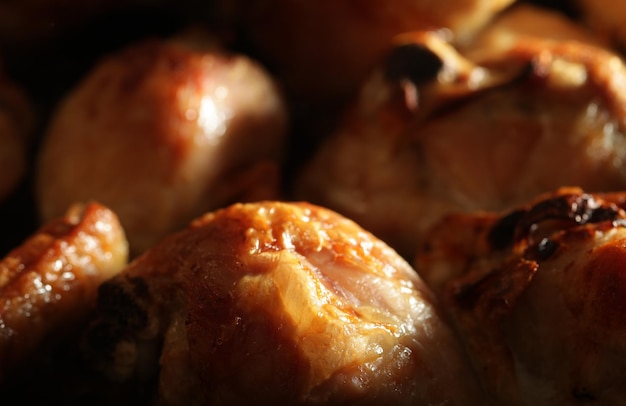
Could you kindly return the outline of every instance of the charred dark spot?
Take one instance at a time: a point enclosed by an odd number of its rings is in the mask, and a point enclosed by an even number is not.
[[[475,307],[478,302],[480,298],[481,292],[473,286],[465,286],[461,289],[456,292],[455,293],[454,297],[456,305],[462,309],[469,310]]]
[[[592,394],[588,388],[584,387],[576,387],[572,390],[572,394],[574,398],[578,401],[583,402],[594,402],[598,400],[596,396]]]
[[[619,209],[615,206],[612,205],[608,206],[603,206],[593,210],[588,222],[595,223],[606,221],[610,221],[614,220],[618,217]]]
[[[491,229],[487,237],[490,244],[495,250],[502,250],[513,243],[516,227],[525,212],[520,210],[519,211],[515,211],[501,218]]]
[[[543,238],[537,246],[538,259],[544,260],[550,257],[558,248],[558,244],[552,240],[547,238]]]
[[[473,283],[461,287],[454,295],[456,303],[459,307],[467,310],[475,308],[481,300],[485,299],[494,286],[498,285],[500,274],[501,276],[501,270],[495,269]],[[495,299],[496,302],[499,299]]]
[[[133,291],[136,296],[140,298],[144,298],[144,299],[149,297],[149,288],[147,283],[144,278],[136,277],[132,277],[134,278],[129,278],[129,282],[131,283],[133,287]]]
[[[91,356],[100,355],[98,356],[104,359],[110,359],[116,347],[120,341],[129,340],[131,337],[127,330],[122,328],[115,323],[109,320],[100,320],[90,325],[83,337],[85,348],[89,348],[89,355]]]
[[[148,313],[138,300],[134,293],[135,288],[131,290],[125,283],[121,283],[116,279],[112,281],[102,284],[99,289],[98,298],[98,311],[103,315],[113,320],[116,320],[119,325],[132,330],[139,330],[148,326]],[[142,286],[135,281],[131,280],[131,287]]]
[[[581,195],[564,195],[542,201],[532,207],[525,218],[526,228],[530,228],[531,225],[549,219],[569,219],[573,220],[577,223],[585,223],[588,216],[588,200]]]
[[[385,76],[392,81],[409,80],[415,84],[419,84],[431,81],[435,78],[443,67],[443,62],[440,57],[426,47],[419,44],[407,44],[394,48],[390,54],[386,62]]]
[[[552,240],[548,238],[543,238],[539,243],[534,246],[529,248],[527,252],[526,257],[533,260],[540,261],[546,260],[555,253],[558,248],[558,244]]]
[[[569,217],[579,224],[593,223],[616,219],[620,210],[615,205],[611,204],[602,205],[601,203],[595,200],[593,196],[586,194],[571,196],[566,200],[570,207]]]
[[[611,203],[605,203],[597,201],[594,197],[588,194],[567,194],[544,200],[532,207],[520,221],[517,232],[525,236],[538,225],[542,223],[547,223],[552,220],[560,220],[554,223],[560,227],[566,227],[616,220],[620,215],[620,211],[618,207]]]

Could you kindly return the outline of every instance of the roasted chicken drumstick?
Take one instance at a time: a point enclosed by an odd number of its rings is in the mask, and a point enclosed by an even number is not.
[[[85,353],[91,364],[113,382],[130,383],[137,389],[157,379],[156,397],[149,400],[162,404],[382,404],[482,404],[481,392],[449,327],[440,316],[436,301],[411,267],[393,250],[354,223],[326,209],[304,203],[261,202],[234,205],[197,219],[188,229],[167,238],[131,263],[124,272],[101,286],[97,316],[85,335]]]
[[[42,350],[51,348],[50,342],[63,339],[65,334],[76,327],[95,306],[97,290],[100,284],[121,270],[126,264],[128,257],[128,242],[115,214],[105,207],[91,202],[86,207],[75,205],[63,217],[49,222],[0,261],[0,390],[5,382],[13,383],[23,377],[37,375],[28,368],[38,369],[38,356],[45,356]]]
[[[459,214],[448,216],[433,228],[418,252],[415,266],[426,281],[441,297],[473,359],[475,367],[495,404],[522,405],[588,404],[619,405],[626,395],[626,335],[624,319],[626,304],[626,194],[622,192],[607,194],[588,194],[579,189],[563,189],[505,213]]]
[[[277,85],[261,66],[245,56],[227,53],[212,43],[212,39],[199,31],[191,30],[169,40],[147,40],[131,44],[126,48],[103,59],[61,103],[44,137],[39,156],[36,180],[38,206],[43,220],[49,219],[61,213],[73,202],[95,199],[112,208],[120,218],[128,236],[132,257],[137,255],[166,234],[183,227],[195,217],[209,210],[239,201],[276,198],[280,182],[278,168],[282,157],[287,125],[287,114]]]

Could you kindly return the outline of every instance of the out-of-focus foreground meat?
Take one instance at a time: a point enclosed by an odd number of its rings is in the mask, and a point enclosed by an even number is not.
[[[35,113],[26,93],[3,72],[0,60],[0,201],[6,199],[23,179],[27,170],[28,162],[28,152],[33,136],[35,125]]]
[[[337,104],[353,94],[377,62],[389,50],[393,36],[407,31],[425,29],[445,29],[457,39],[466,37],[478,30],[500,11],[510,5],[515,0],[454,0],[435,4],[429,0],[405,0],[389,2],[371,1],[345,1],[325,0],[309,2],[286,0],[260,1],[242,1],[222,0],[222,13],[233,15],[239,30],[255,52],[275,68],[299,102],[310,102],[317,105]]]
[[[476,38],[477,47],[464,46],[462,54],[434,32],[419,32],[400,36],[387,60],[363,87],[361,97],[346,115],[343,123],[320,148],[294,183],[295,196],[333,209],[353,219],[408,257],[412,257],[416,241],[424,230],[444,214],[455,211],[500,210],[519,204],[536,195],[562,186],[577,185],[591,191],[617,190],[626,187],[624,124],[626,116],[626,69],[621,58],[602,47],[581,41],[589,34],[572,23],[546,16],[543,21],[553,20],[562,31],[545,38],[537,37],[542,30],[534,30],[519,19],[506,15],[519,32],[496,22],[492,28],[499,36],[485,32]],[[530,15],[527,8],[511,10]]]
[[[99,204],[91,203],[85,207],[77,205],[71,208],[64,217],[49,222],[0,261],[0,390],[5,383],[15,383],[27,377],[36,377],[42,364],[41,360],[57,341],[61,340],[83,320],[89,311],[95,307],[97,290],[101,282],[113,276],[125,266],[128,256],[128,245],[123,231],[114,213]]]
[[[237,204],[199,218],[189,228],[162,240],[100,288],[98,312],[85,336],[84,352],[92,365],[112,381],[143,390],[156,378],[155,397],[148,400],[160,404],[356,404],[482,404],[480,389],[448,325],[442,319],[433,296],[414,271],[399,255],[359,226],[329,210],[304,203],[263,202]]]
[[[278,169],[282,158],[287,127],[287,114],[277,85],[261,66],[245,56],[227,53],[198,31],[190,31],[168,41],[147,40],[134,44],[101,60],[93,70],[60,104],[44,137],[37,168],[37,202],[43,220],[56,216],[73,202],[95,199],[112,208],[120,218],[130,241],[131,255],[135,256],[169,232],[185,226],[192,219],[208,210],[234,202],[277,197],[280,182]]]
[[[451,215],[434,226],[417,255],[416,268],[430,286],[438,292],[447,311],[452,317],[473,359],[475,367],[496,404],[521,405],[586,404],[619,405],[626,395],[624,383],[626,379],[626,243],[626,196],[623,192],[597,195],[586,194],[581,189],[562,189],[504,214],[491,213]]]

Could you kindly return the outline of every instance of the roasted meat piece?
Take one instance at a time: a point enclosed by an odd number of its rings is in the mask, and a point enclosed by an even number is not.
[[[321,146],[294,181],[294,196],[333,209],[353,219],[406,256],[412,257],[416,239],[438,218],[452,211],[501,210],[558,187],[573,185],[592,191],[618,190],[626,186],[624,122],[626,118],[626,68],[621,58],[602,47],[576,40],[540,38],[529,33],[507,35],[510,41],[495,43],[487,31],[476,40],[479,48],[465,46],[463,54],[435,32],[418,32],[400,36],[386,63],[365,84],[360,98],[346,114],[343,123]],[[504,27],[492,28],[502,35]]]
[[[208,210],[235,202],[277,197],[279,186],[279,169],[287,126],[287,113],[277,85],[261,66],[245,56],[226,53],[200,31],[191,30],[169,40],[147,40],[132,44],[126,48],[101,60],[93,70],[60,104],[44,137],[39,156],[36,180],[38,204],[42,219],[47,220],[63,212],[71,202],[95,199],[112,208],[118,215],[127,233],[133,257],[169,232],[185,226],[192,219]]]
[[[101,282],[113,276],[125,266],[128,256],[128,245],[123,231],[114,213],[99,204],[91,203],[86,206],[73,206],[64,217],[51,221],[37,231],[21,245],[10,252],[0,262],[0,391],[4,384],[14,384],[24,376],[34,376],[39,366],[39,358],[44,356],[46,349],[51,349],[54,341],[62,340],[67,333],[83,320],[89,311],[95,307],[97,290]]]
[[[430,0],[405,0],[389,2],[371,1],[346,1],[322,0],[309,2],[286,0],[261,1],[221,0],[223,13],[230,13],[252,49],[276,69],[298,101],[327,106],[352,95],[377,62],[388,51],[393,36],[407,31],[425,29],[444,29],[456,39],[464,38],[481,28],[496,14],[511,4],[515,0],[454,0],[435,4]]]
[[[441,317],[435,299],[411,267],[388,246],[352,222],[331,211],[305,203],[260,202],[234,205],[198,218],[189,228],[170,236],[138,257],[121,273],[100,287],[97,314],[84,336],[86,360],[109,379],[146,392],[146,385],[157,377],[156,397],[148,400],[160,404],[384,404],[481,404],[482,394],[449,327]]]
[[[588,194],[579,189],[562,189],[555,193],[542,196],[532,203],[504,213],[460,214],[450,215],[435,225],[418,252],[415,263],[419,273],[438,294],[462,337],[487,390],[496,404],[517,405],[594,404],[617,405],[622,403],[626,395],[626,324],[624,319],[626,304],[626,194],[622,192],[607,194]]]

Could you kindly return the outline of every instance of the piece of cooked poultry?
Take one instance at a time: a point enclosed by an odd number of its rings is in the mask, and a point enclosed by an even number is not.
[[[23,180],[28,166],[28,152],[35,127],[35,112],[25,91],[3,72],[2,66],[0,66],[0,201],[6,199],[15,189],[19,182]]]
[[[221,0],[223,13],[230,15],[252,50],[276,70],[298,103],[311,103],[316,107],[329,105],[336,106],[355,93],[375,65],[386,53],[394,36],[407,31],[429,29],[443,29],[456,38],[466,37],[478,30],[499,12],[514,2],[514,0],[458,0],[443,2],[435,2],[431,0],[405,0],[392,2],[337,0],[300,1],[286,0],[260,1]]]
[[[561,186],[576,185],[591,191],[616,190],[626,187],[624,123],[626,119],[626,67],[619,57],[602,47],[575,40],[536,37],[527,32],[517,35],[509,33],[510,43],[499,42],[490,48],[472,49],[465,45],[464,56],[436,33],[420,32],[400,36],[384,67],[380,68],[365,85],[360,98],[346,115],[343,123],[322,145],[294,182],[294,197],[331,208],[351,218],[384,240],[406,257],[412,257],[416,241],[424,230],[444,214],[454,211],[500,210],[525,201],[529,198]],[[483,45],[492,43],[488,31],[476,39]],[[498,25],[493,29],[503,33],[503,27]]]
[[[461,214],[451,215],[435,225],[415,259],[416,269],[437,292],[462,337],[487,390],[497,404],[518,405],[566,405],[587,404],[620,405],[626,396],[626,326],[624,318],[626,305],[626,195],[623,191],[607,194],[588,194],[579,189],[572,188],[545,195],[531,203],[503,213]]]
[[[0,391],[6,383],[14,384],[22,378],[36,375],[39,359],[59,340],[85,318],[88,312],[95,307],[97,291],[100,284],[121,270],[126,264],[128,257],[128,244],[123,230],[114,213],[100,204],[92,203],[85,206],[75,204],[65,215],[44,225],[20,245],[7,254],[0,262]]]
[[[437,302],[409,264],[388,246],[351,221],[331,211],[306,203],[265,202],[232,205],[197,219],[187,229],[170,236],[138,257],[120,274],[100,287],[98,313],[84,335],[84,351],[89,363],[111,380],[145,392],[151,381],[157,380],[155,394],[146,401],[164,405],[225,404],[407,404],[414,405],[455,404],[462,405],[483,404],[481,391],[449,326],[440,316]]]
[[[282,158],[288,122],[286,108],[276,83],[260,65],[245,56],[224,52],[200,31],[191,30],[169,40],[147,40],[132,44],[120,51],[103,59],[61,103],[44,137],[39,156],[36,181],[38,204],[42,218],[46,220],[65,210],[72,202],[96,199],[114,210],[125,228],[133,257],[169,232],[183,227],[195,217],[209,210],[235,202],[277,197],[280,186],[279,164]]]

